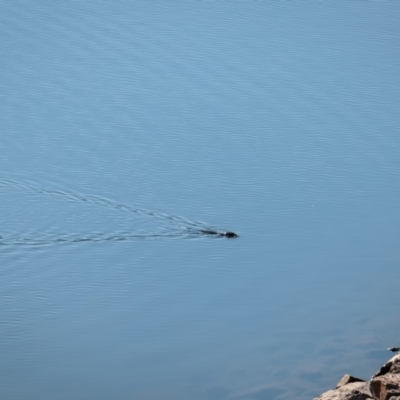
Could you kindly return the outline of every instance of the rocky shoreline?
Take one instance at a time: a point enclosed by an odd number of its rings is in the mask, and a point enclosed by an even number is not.
[[[397,354],[384,364],[377,373],[376,372],[368,382],[350,375],[346,375],[339,381],[334,390],[329,390],[313,400],[376,400],[400,400],[400,354]]]

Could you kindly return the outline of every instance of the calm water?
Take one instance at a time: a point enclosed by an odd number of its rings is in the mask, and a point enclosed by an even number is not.
[[[396,2],[129,1],[22,1],[1,3],[0,85],[1,123],[0,170],[0,398],[5,399],[83,400],[104,399],[306,400],[333,386],[345,372],[367,378],[389,357],[384,348],[399,344],[399,307],[400,145],[399,135],[400,65],[398,16],[400,5]],[[237,231],[241,238],[232,240],[197,234],[203,227]]]

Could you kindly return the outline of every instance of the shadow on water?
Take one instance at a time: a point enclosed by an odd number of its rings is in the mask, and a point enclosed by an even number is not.
[[[134,208],[100,196],[77,194],[60,190],[44,189],[34,186],[34,185],[8,179],[0,179],[0,187],[22,191],[28,194],[46,196],[53,196],[77,204],[81,203],[93,207],[100,207],[105,208],[109,211],[125,214],[124,218],[128,217],[132,219],[139,217],[151,220],[156,223],[157,229],[154,231],[142,232],[126,231],[107,233],[61,234],[37,234],[28,236],[23,234],[0,235],[0,245],[13,246],[43,246],[89,242],[109,242],[132,241],[148,239],[192,239],[204,237],[211,238],[235,238],[239,236],[235,233],[230,231],[224,231],[210,226],[202,222],[189,220],[183,217],[160,213],[155,212],[139,208]]]

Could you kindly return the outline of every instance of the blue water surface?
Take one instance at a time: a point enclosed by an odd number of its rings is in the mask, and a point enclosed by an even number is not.
[[[67,1],[21,0],[0,3],[0,118],[1,126],[0,169],[0,399],[85,400],[131,399],[218,400],[307,400],[334,386],[345,372],[367,379],[389,356],[384,348],[399,345],[400,177],[399,107],[400,103],[399,3],[390,1],[139,1],[107,0]],[[203,229],[233,230],[241,236],[235,240],[200,233]]]

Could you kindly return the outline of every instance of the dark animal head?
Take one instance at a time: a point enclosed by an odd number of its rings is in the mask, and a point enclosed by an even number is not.
[[[232,232],[225,232],[224,235],[225,236],[228,238],[236,238],[239,236],[236,233]]]

